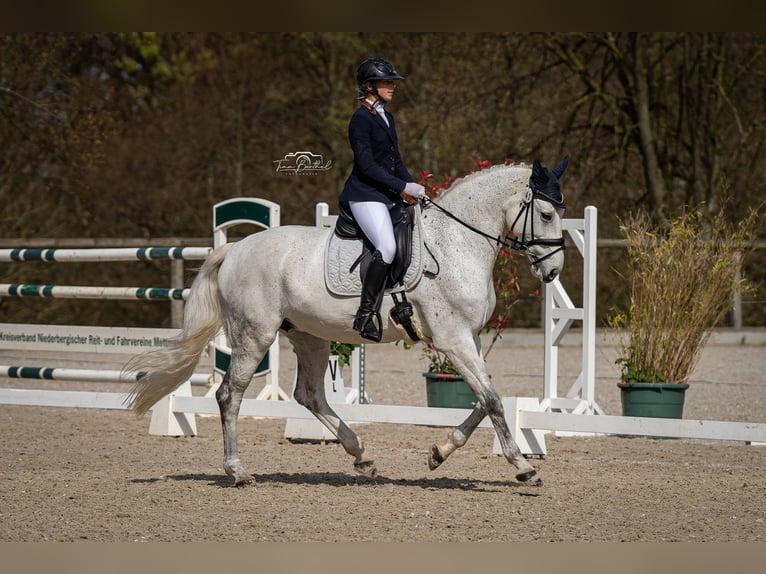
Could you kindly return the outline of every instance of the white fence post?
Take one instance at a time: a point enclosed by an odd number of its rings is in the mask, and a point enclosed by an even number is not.
[[[149,430],[149,434],[153,435],[172,436],[197,436],[195,414],[174,412],[173,403],[175,396],[192,396],[191,385],[190,380],[183,384],[171,394],[165,397],[153,405],[151,409],[151,417]]]
[[[597,209],[593,206],[586,206],[583,219],[562,219],[562,228],[567,231],[579,252],[583,257],[583,305],[580,309],[575,306],[558,278],[544,286],[544,333],[545,353],[543,409],[549,411],[570,409],[573,413],[604,414],[595,400],[595,329],[597,242]],[[559,396],[558,383],[558,345],[574,321],[582,321],[582,367],[578,378],[565,397]]]

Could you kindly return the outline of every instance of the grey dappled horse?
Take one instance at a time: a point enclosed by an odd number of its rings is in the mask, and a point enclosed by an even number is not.
[[[351,329],[359,298],[333,296],[324,285],[324,248],[331,229],[305,226],[280,226],[247,236],[240,241],[220,247],[207,258],[194,281],[186,304],[183,332],[164,349],[137,358],[125,369],[147,372],[130,395],[128,404],[140,415],[189,378],[210,339],[222,325],[232,351],[230,365],[215,396],[220,407],[224,444],[224,469],[238,485],[254,481],[239,460],[237,441],[237,419],[241,401],[260,361],[280,332],[292,342],[297,359],[297,376],[294,397],[332,431],[347,452],[354,457],[354,469],[373,478],[378,473],[373,461],[355,432],[338,417],[325,398],[323,381],[329,358],[329,341],[370,344]],[[537,472],[521,453],[509,430],[498,393],[493,389],[481,354],[479,334],[495,308],[492,269],[502,243],[525,251],[534,274],[546,283],[558,277],[564,261],[561,219],[563,204],[558,182],[567,165],[567,157],[550,172],[535,161],[532,168],[521,165],[500,165],[482,170],[458,180],[422,211],[423,239],[438,265],[438,273],[426,273],[408,294],[422,335],[448,356],[479,400],[463,424],[450,431],[445,443],[431,446],[428,465],[433,470],[468,439],[485,416],[490,416],[505,458],[516,468],[516,480],[527,481]],[[388,297],[383,306],[383,344],[402,338],[387,316],[392,303]]]

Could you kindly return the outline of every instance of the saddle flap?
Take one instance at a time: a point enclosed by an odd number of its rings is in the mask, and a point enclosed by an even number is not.
[[[391,209],[392,221],[396,215],[397,219],[394,223],[395,227],[394,229],[396,245],[396,256],[392,264],[390,271],[391,282],[394,284],[401,282],[411,262],[412,254],[412,240],[414,219],[411,214],[415,206],[407,206],[403,204],[397,204]],[[403,206],[394,213],[397,205]]]

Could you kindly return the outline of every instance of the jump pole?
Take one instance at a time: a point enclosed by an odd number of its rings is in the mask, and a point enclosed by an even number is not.
[[[108,382],[120,383],[137,382],[142,377],[138,374],[129,375],[117,370],[75,369],[51,367],[11,366],[0,365],[0,377],[7,378],[65,381]],[[194,385],[205,385],[209,383],[210,376],[202,373],[194,373],[188,381]]]
[[[107,262],[153,260],[204,260],[211,251],[209,247],[148,247],[144,248],[85,248],[75,249],[53,248],[49,249],[33,248],[11,249],[0,249],[0,262],[42,261],[47,262]]]
[[[188,297],[189,289],[129,287],[79,286],[39,285],[33,284],[0,284],[0,297],[5,296],[78,299],[143,300],[184,300]]]

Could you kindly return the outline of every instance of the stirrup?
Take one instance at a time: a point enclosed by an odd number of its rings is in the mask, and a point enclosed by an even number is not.
[[[380,342],[382,338],[382,321],[379,312],[375,311],[371,311],[360,316],[358,314],[354,322],[353,328],[358,331],[363,338],[376,342]],[[377,325],[375,324],[375,320],[377,320]]]

